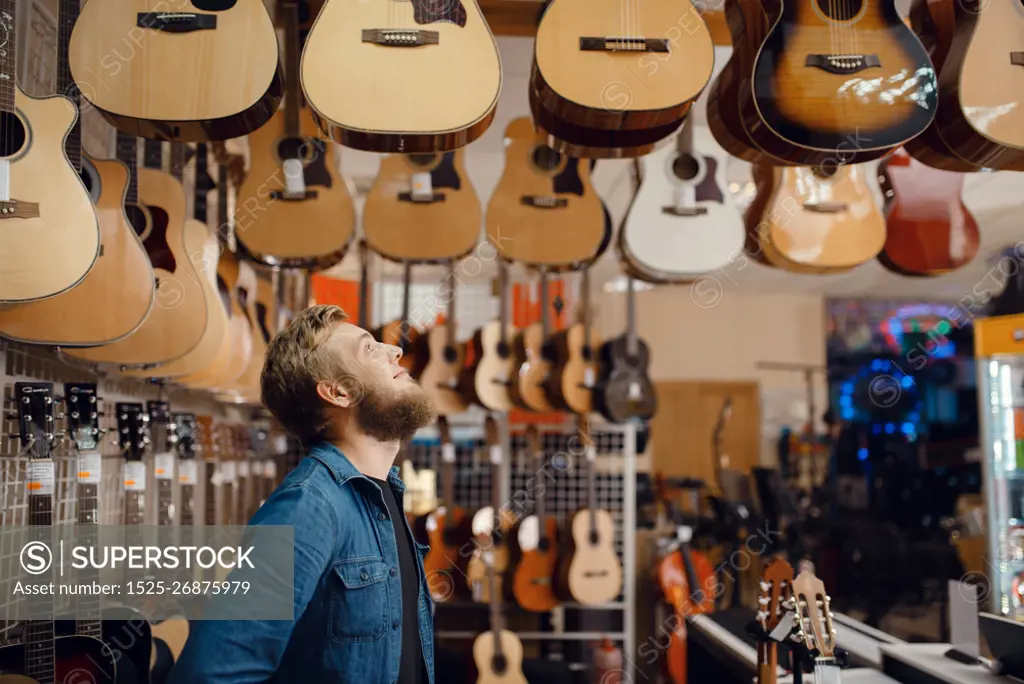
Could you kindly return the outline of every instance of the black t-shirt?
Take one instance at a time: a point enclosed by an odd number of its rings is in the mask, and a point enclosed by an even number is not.
[[[399,568],[402,591],[402,637],[401,660],[397,684],[423,684],[427,682],[420,638],[418,617],[419,579],[415,554],[419,552],[413,547],[413,542],[403,519],[405,513],[398,504],[390,485],[384,480],[372,478],[381,488],[383,495],[395,533],[399,562]]]

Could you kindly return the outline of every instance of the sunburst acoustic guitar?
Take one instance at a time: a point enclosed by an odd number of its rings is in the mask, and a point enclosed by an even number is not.
[[[85,99],[120,130],[146,138],[179,141],[225,140],[247,134],[267,122],[277,108],[283,93],[283,75],[280,68],[277,37],[270,16],[261,0],[239,0],[229,3],[181,5],[181,11],[171,11],[163,0],[103,0],[85,5],[69,41],[71,72]],[[125,36],[137,37],[126,43]]]
[[[455,150],[479,138],[492,122],[501,86],[501,66],[496,44],[476,0],[418,0],[397,4],[390,0],[371,0],[355,4],[341,0],[326,0],[311,30],[302,54],[301,84],[320,128],[344,146],[376,152],[421,153]],[[346,68],[354,63],[361,68]]]
[[[99,255],[100,230],[95,210],[85,186],[67,157],[64,141],[78,118],[78,110],[70,100],[60,95],[39,99],[25,94],[17,84],[16,42],[18,38],[16,0],[3,0],[0,4],[0,28],[7,40],[0,57],[0,74],[5,84],[0,90],[0,119],[3,133],[0,137],[0,176],[5,180],[0,186],[0,274],[0,305],[36,300],[66,292],[80,283],[93,267]]]
[[[355,211],[346,183],[339,173],[337,147],[322,139],[309,108],[304,104],[299,77],[301,43],[298,22],[299,0],[288,0],[278,5],[284,36],[286,64],[288,76],[283,109],[275,114],[268,123],[249,134],[250,169],[238,190],[236,204],[244,211],[235,232],[239,252],[251,260],[271,266],[320,270],[332,266],[343,258],[354,235]]]
[[[533,493],[535,500],[534,513],[520,520],[514,531],[515,549],[518,560],[512,577],[512,592],[519,605],[526,610],[537,612],[548,612],[557,606],[559,601],[554,589],[557,566],[558,525],[555,518],[547,514],[546,501],[546,488],[542,486]],[[526,432],[526,445],[533,457],[537,473],[544,472],[547,460],[541,444],[539,431],[535,425],[528,425]]]

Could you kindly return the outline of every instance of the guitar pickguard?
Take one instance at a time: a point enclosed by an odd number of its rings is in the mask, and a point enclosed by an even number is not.
[[[304,168],[304,177],[306,186],[318,186],[329,188],[333,186],[333,180],[329,172],[327,165],[327,153],[326,146],[322,140],[314,139],[308,139],[306,144],[313,146],[313,158]]]
[[[151,230],[144,242],[144,246],[152,264],[153,268],[163,269],[171,273],[175,273],[176,261],[169,245],[166,234],[169,222],[169,214],[159,206],[149,206],[149,211],[151,218]]]
[[[467,16],[466,9],[460,1],[442,0],[412,0],[414,11],[414,18],[417,24],[428,24],[443,21],[452,23],[461,27],[465,27]]]
[[[695,190],[697,202],[707,201],[721,204],[725,201],[722,193],[716,182],[716,177],[718,162],[716,159],[710,156],[705,156],[706,172],[705,177]]]
[[[579,174],[579,158],[569,158],[565,167],[558,175],[553,178],[553,192],[556,194],[572,194],[583,197],[584,193],[584,186]]]
[[[434,188],[447,188],[455,190],[461,189],[461,179],[454,165],[454,152],[446,152],[439,164],[431,171],[431,182]]]

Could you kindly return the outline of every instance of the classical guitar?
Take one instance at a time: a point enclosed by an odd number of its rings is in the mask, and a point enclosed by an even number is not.
[[[898,14],[892,1],[833,3],[817,0],[806,3],[782,3],[781,13],[763,41],[751,67],[751,88],[740,93],[740,112],[752,141],[768,154],[794,164],[817,165],[835,163],[853,164],[878,158],[922,132],[935,117],[937,98],[936,73],[924,47]]]
[[[3,120],[3,134],[0,141],[0,212],[5,229],[0,232],[0,304],[31,301],[63,293],[78,285],[94,266],[99,255],[100,230],[95,209],[77,170],[69,161],[64,141],[78,119],[78,111],[73,102],[60,95],[39,99],[25,94],[17,84],[17,29],[16,0],[3,0],[0,4],[0,27],[5,37],[4,49],[0,55],[0,75],[7,85],[0,93],[0,114]]]
[[[261,0],[241,0],[228,4],[199,4],[172,11],[160,0],[102,0],[83,8],[70,40],[71,72],[85,99],[119,130],[146,138],[179,141],[225,140],[245,135],[269,121],[284,93],[277,38],[270,16]]]
[[[283,111],[276,112],[267,124],[250,133],[248,137],[251,161],[250,169],[238,191],[237,204],[243,211],[235,234],[239,252],[249,259],[271,266],[310,269],[325,269],[339,262],[344,256],[354,234],[355,212],[351,195],[338,170],[337,147],[321,139],[310,109],[304,105],[299,75],[301,44],[298,22],[299,0],[288,0],[278,5],[284,36],[287,78]]]
[[[440,154],[393,154],[382,157],[377,177],[367,196],[362,219],[364,237],[371,249],[385,258],[397,261],[427,262],[461,258],[469,254],[476,246],[480,237],[481,209],[477,195],[464,169],[464,150]]]
[[[427,359],[425,348],[425,339],[422,334],[412,323],[410,317],[411,275],[412,263],[405,262],[403,273],[403,304],[401,317],[385,324],[374,331],[374,337],[381,342],[399,347],[402,351],[402,357],[398,363],[406,369],[413,378],[418,378],[422,372]]]
[[[568,328],[555,333],[550,337],[549,346],[554,354],[545,388],[547,398],[553,407],[582,415],[590,414],[593,404],[593,391],[597,378],[597,364],[596,349],[601,345],[592,329],[590,306],[590,283],[589,266],[581,270],[580,284],[581,302],[577,310],[578,320]]]
[[[545,11],[537,31],[530,89],[536,91],[541,106],[559,120],[572,125],[607,131],[653,129],[678,122],[685,115],[712,75],[714,50],[709,30],[690,0],[674,0],[655,4],[633,5],[623,0],[555,0]]]
[[[766,636],[775,630],[782,623],[786,608],[792,603],[792,585],[794,574],[792,566],[783,558],[777,556],[764,566],[760,583],[759,608],[756,615],[756,621]],[[776,641],[769,639],[759,640],[757,652],[758,684],[776,684],[778,668],[778,650]]]
[[[57,637],[55,633],[55,600],[52,592],[30,592],[20,600],[19,615],[24,616],[21,643],[0,648],[0,679],[16,684],[51,684],[55,682],[76,681],[115,684],[118,663],[113,652],[97,637],[80,635]],[[13,388],[22,454],[27,455],[26,484],[27,524],[31,530],[29,537],[41,543],[52,543],[50,532],[53,522],[56,475],[56,465],[53,459],[56,439],[53,383],[43,382],[16,382]],[[52,585],[57,575],[51,566],[23,581],[32,588]]]
[[[686,619],[692,615],[712,612],[714,605],[714,598],[710,592],[714,579],[713,569],[706,556],[689,548],[693,529],[687,525],[679,525],[677,529],[677,538],[669,550],[657,563],[656,574],[663,596],[672,607],[677,619],[677,626],[671,635],[664,662],[670,681],[674,684],[687,684],[687,644]]]
[[[544,136],[536,131],[530,118],[522,117],[512,121],[505,130],[505,166],[500,180],[488,203],[485,221],[488,240],[507,260],[540,267],[564,268],[593,257],[601,245],[604,234],[602,203],[590,182],[590,164],[557,151],[544,143]]]
[[[596,487],[596,448],[591,438],[589,419],[579,415],[580,444],[585,450],[587,489],[587,506],[573,514],[570,525],[570,549],[560,567],[561,591],[578,602],[587,605],[600,605],[614,600],[622,591],[623,573],[621,562],[614,546],[614,523],[610,512],[598,507]]]
[[[633,277],[627,277],[627,328],[625,333],[602,344],[598,353],[599,378],[593,395],[594,407],[610,422],[625,422],[631,420],[648,421],[657,411],[657,394],[647,370],[651,353],[646,342],[640,338],[636,330],[635,284]]]
[[[466,567],[466,579],[474,601],[486,603],[492,601],[496,592],[499,599],[504,595],[504,577],[509,567],[510,555],[509,533],[514,524],[514,513],[502,497],[501,479],[502,465],[505,458],[504,450],[498,434],[497,423],[491,415],[485,419],[485,445],[490,463],[491,505],[483,507],[474,513],[471,522],[474,549]]]
[[[432,0],[416,0],[399,6],[388,0],[370,0],[361,4],[326,0],[313,26],[302,54],[301,84],[319,127],[344,146],[375,152],[424,153],[454,150],[479,138],[492,122],[501,86],[501,66],[496,43],[476,0],[456,0],[442,4]],[[361,65],[357,70],[344,67],[353,64]]]
[[[444,322],[434,326],[427,332],[425,345],[427,360],[419,381],[423,390],[432,400],[439,415],[447,415],[461,413],[467,409],[468,403],[459,390],[459,381],[465,359],[465,346],[456,340],[456,297],[457,287],[454,269],[454,262],[450,262],[448,270],[449,276],[449,288],[446,297],[446,312]]]
[[[81,141],[81,120],[76,117],[66,138],[65,152],[73,167],[78,170],[94,204],[100,232],[100,255],[86,277],[73,288],[55,296],[18,305],[0,306],[0,335],[17,341],[62,346],[93,346],[110,343],[122,339],[139,328],[152,308],[155,290],[153,272],[146,253],[127,220],[122,204],[128,178],[124,165],[112,160],[98,161],[83,153]],[[57,54],[57,88],[77,106],[80,98],[71,78],[67,58],[67,47],[71,29],[79,12],[79,4],[73,0],[61,0],[58,7]],[[93,306],[98,300],[106,303],[101,309]]]
[[[477,684],[528,684],[522,670],[523,646],[518,636],[513,632],[505,629],[499,580],[500,569],[495,566],[494,552],[488,549],[481,553],[481,563],[486,567],[486,581],[489,585],[490,629],[477,636],[473,644],[473,656],[478,674]]]
[[[546,512],[546,486],[541,484],[530,494],[535,500],[534,513],[520,520],[515,529],[514,538],[519,559],[512,578],[512,592],[519,605],[526,610],[536,612],[549,612],[559,604],[554,588],[557,566],[558,525],[556,519]],[[547,460],[541,444],[539,432],[535,425],[529,425],[526,430],[526,443],[536,466],[536,473],[543,473]]]
[[[860,165],[843,165],[829,168],[817,167],[782,167],[758,168],[756,173],[764,173],[770,180],[757,189],[764,199],[754,198],[745,217],[748,232],[756,231],[766,258],[774,265],[794,272],[819,273],[850,269],[875,257],[883,246],[886,238],[885,219],[868,185],[865,169]]]
[[[942,275],[969,263],[977,254],[980,239],[978,225],[962,199],[964,178],[962,174],[931,168],[913,158],[903,150],[898,150],[879,165],[879,178],[886,200],[886,241],[877,259],[888,269],[903,275]]]
[[[620,244],[625,259],[633,270],[650,275],[659,282],[688,280],[725,266],[742,253],[745,236],[743,219],[727,187],[725,176],[725,157],[712,154],[714,144],[711,136],[702,129],[698,133],[692,120],[684,124],[673,145],[665,146],[636,161],[642,181],[624,220]]]
[[[463,370],[460,381],[460,388],[465,397],[487,409],[498,411],[507,411],[513,408],[509,388],[514,367],[514,359],[511,346],[515,331],[509,320],[509,289],[507,264],[499,258],[498,262],[499,276],[499,319],[486,324],[476,331],[467,344],[467,363]]]
[[[465,585],[459,580],[466,569],[468,556],[465,552],[466,544],[472,541],[471,522],[467,512],[456,505],[455,492],[456,449],[451,437],[448,419],[440,415],[437,421],[441,444],[441,477],[443,506],[437,508],[424,518],[424,530],[431,549],[424,559],[424,567],[432,597],[436,602],[443,602],[467,593]]]
[[[207,324],[207,303],[199,273],[191,257],[203,254],[208,235],[205,226],[187,219],[185,192],[176,177],[163,171],[163,153],[160,141],[148,140],[144,143],[144,168],[136,170],[137,140],[118,131],[117,138],[117,158],[128,166],[131,178],[125,200],[125,209],[148,254],[156,280],[155,304],[140,328],[123,340],[99,347],[84,349],[66,349],[63,353],[86,361],[134,367],[156,366],[184,356],[199,344]],[[179,147],[174,154],[172,170],[180,169],[184,165],[183,152]]]
[[[804,570],[793,579],[791,586],[795,613],[794,620],[797,631],[796,638],[802,640],[807,649],[816,654],[813,663],[814,684],[838,684],[841,680],[841,670],[835,655],[835,630],[833,626],[830,599],[821,580],[809,570]]]
[[[540,321],[529,325],[517,333],[512,343],[514,375],[508,389],[513,403],[522,408],[541,413],[549,411],[553,408],[548,400],[544,389],[549,377],[554,354],[548,344],[551,335],[550,324],[550,309],[548,275],[545,269],[540,269],[539,301]]]

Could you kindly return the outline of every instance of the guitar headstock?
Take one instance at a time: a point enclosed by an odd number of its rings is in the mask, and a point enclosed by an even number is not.
[[[146,404],[150,427],[150,431],[155,450],[159,452],[165,452],[171,449],[175,441],[174,428],[170,420],[170,408],[168,402],[150,400]]]
[[[17,382],[14,387],[14,392],[18,406],[19,429],[20,439],[23,451],[28,454],[29,460],[43,460],[51,458],[55,439],[53,384],[45,382]]]
[[[180,458],[189,459],[195,457],[198,444],[197,427],[196,416],[191,413],[174,413],[172,417],[173,422],[176,427],[175,432],[177,439],[176,445]]]
[[[72,442],[79,451],[91,451],[97,449],[100,435],[97,390],[97,385],[93,383],[66,383],[64,387],[64,401],[66,405],[66,415],[68,434]]]
[[[149,438],[147,434],[147,427],[148,417],[145,413],[143,405],[139,403],[118,403],[116,407],[117,415],[118,441],[121,448],[124,452],[127,461],[141,461]]]
[[[766,632],[772,632],[781,622],[792,596],[793,568],[785,559],[780,557],[773,560],[764,567],[760,584],[759,609],[757,615],[757,621]]]
[[[833,615],[830,608],[830,598],[826,593],[824,583],[811,572],[803,571],[791,582],[796,614],[795,619],[798,629],[796,636],[810,650],[817,650],[821,658],[833,658],[835,649],[835,632],[832,621]]]
[[[437,419],[437,423],[441,445],[451,444],[452,442],[449,423],[446,416],[439,416]]]

